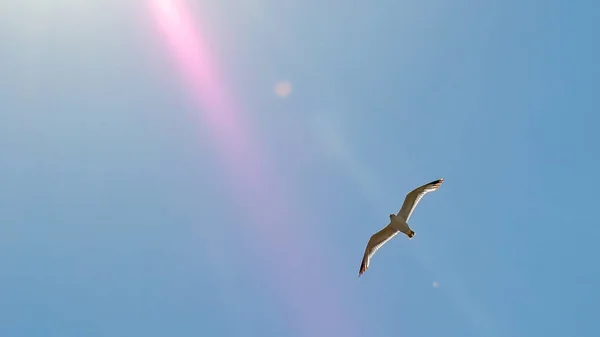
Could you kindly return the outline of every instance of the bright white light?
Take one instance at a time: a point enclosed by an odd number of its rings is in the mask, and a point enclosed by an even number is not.
[[[155,0],[155,4],[163,14],[167,17],[170,22],[177,24],[181,24],[181,15],[178,8],[172,0]]]

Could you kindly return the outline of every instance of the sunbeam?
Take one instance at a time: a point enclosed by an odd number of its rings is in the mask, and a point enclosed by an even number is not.
[[[224,169],[228,172],[235,197],[249,215],[249,219],[238,222],[256,252],[257,269],[269,272],[261,279],[277,292],[289,315],[289,322],[303,336],[345,335],[351,336],[360,334],[356,326],[356,319],[348,314],[349,309],[342,307],[341,294],[344,288],[335,284],[335,279],[324,265],[330,260],[324,247],[319,247],[320,240],[311,240],[312,233],[307,232],[306,224],[294,214],[290,202],[278,186],[278,178],[271,168],[269,155],[263,151],[251,133],[250,123],[244,121],[231,96],[227,93],[223,78],[218,72],[218,64],[212,59],[201,30],[194,21],[183,1],[171,0],[151,0],[149,5],[159,29],[175,60],[180,72],[189,85],[190,93],[194,98],[201,120],[210,132],[222,158]]]

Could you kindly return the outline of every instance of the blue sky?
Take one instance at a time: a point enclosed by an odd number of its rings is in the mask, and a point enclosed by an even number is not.
[[[23,0],[2,2],[0,15],[0,336],[432,336],[598,336],[596,317],[600,283],[596,187],[600,168],[597,87],[600,54],[597,39],[600,5],[591,1],[327,1],[219,0],[187,1],[189,12],[197,24],[224,84],[221,89],[232,102],[248,138],[220,139],[205,119],[210,113],[194,96],[155,26],[147,1],[56,1],[46,4]],[[377,252],[368,271],[356,278],[368,237],[387,224],[388,214],[397,212],[408,190],[442,176],[446,180],[439,190],[424,198],[409,221],[416,234],[412,241],[398,235]],[[281,99],[272,88],[284,79],[292,84],[292,94]],[[222,147],[245,148],[247,142],[253,152],[222,154]]]

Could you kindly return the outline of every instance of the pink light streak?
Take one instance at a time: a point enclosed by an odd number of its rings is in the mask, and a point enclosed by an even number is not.
[[[248,124],[244,121],[232,98],[228,94],[216,62],[211,57],[207,44],[182,0],[149,0],[148,4],[156,24],[170,51],[180,72],[185,78],[199,111],[199,116],[207,125],[222,157],[224,167],[230,175],[240,204],[244,205],[252,221],[239,221],[240,228],[252,242],[256,252],[256,263],[265,267],[258,269],[270,272],[264,278],[279,295],[279,299],[287,310],[291,324],[304,336],[351,336],[360,334],[355,325],[356,317],[350,317],[342,306],[340,286],[333,283],[331,274],[322,264],[327,262],[327,256],[313,233],[302,232],[306,225],[289,206],[277,185],[277,178],[269,168],[269,158],[256,143]]]

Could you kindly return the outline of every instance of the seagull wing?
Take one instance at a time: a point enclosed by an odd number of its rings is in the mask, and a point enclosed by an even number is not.
[[[399,231],[394,229],[390,224],[382,229],[378,232],[371,236],[366,247],[359,272],[359,278],[369,267],[370,259],[380,247],[397,235]]]
[[[405,198],[404,202],[400,210],[397,215],[403,219],[407,222],[415,208],[424,195],[430,192],[437,190],[445,179],[441,178],[421,186],[408,193]]]

